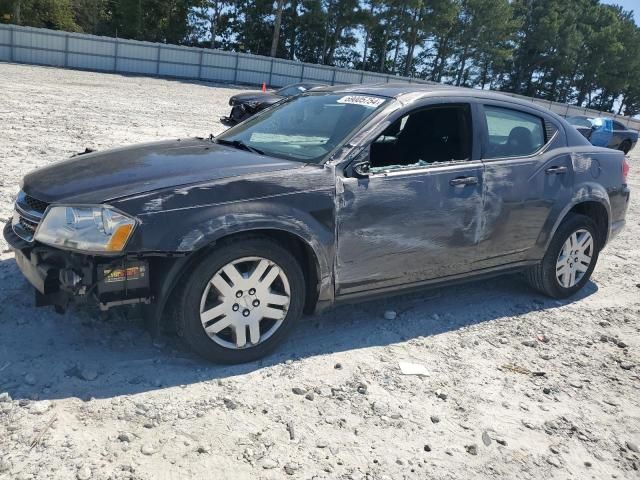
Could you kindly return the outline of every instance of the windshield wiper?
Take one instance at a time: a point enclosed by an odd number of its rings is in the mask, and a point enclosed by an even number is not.
[[[250,146],[246,144],[240,140],[236,140],[216,139],[216,143],[224,145],[231,146],[235,148],[243,150],[262,155],[264,155],[263,151],[254,147]]]

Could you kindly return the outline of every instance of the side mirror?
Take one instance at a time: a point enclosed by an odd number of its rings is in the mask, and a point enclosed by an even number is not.
[[[356,176],[360,178],[368,177],[370,173],[370,162],[368,160],[364,161],[358,162],[353,165],[352,170],[355,175]]]
[[[345,172],[348,177],[363,178],[367,178],[370,174],[370,169],[371,165],[369,157],[371,147],[367,146],[357,154],[351,163],[346,167]]]

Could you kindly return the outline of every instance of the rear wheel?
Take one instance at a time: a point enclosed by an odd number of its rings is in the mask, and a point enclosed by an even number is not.
[[[631,148],[631,142],[627,140],[626,140],[622,142],[619,148],[625,155],[628,154]]]
[[[212,361],[224,363],[241,363],[257,359],[267,354],[281,342],[301,315],[305,296],[305,284],[302,271],[296,259],[287,251],[271,240],[256,238],[222,244],[202,260],[186,283],[179,308],[185,341],[200,355]]]
[[[528,282],[535,288],[545,294],[555,298],[566,298],[578,292],[588,281],[596,264],[600,248],[600,237],[596,226],[592,219],[584,215],[570,214],[559,227],[554,236],[541,263],[529,269],[526,273]]]

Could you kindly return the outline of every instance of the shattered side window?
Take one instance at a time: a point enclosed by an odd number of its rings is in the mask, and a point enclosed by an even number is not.
[[[383,132],[370,146],[370,170],[373,174],[396,170],[404,170],[425,167],[435,164],[450,162],[467,161],[471,158],[472,134],[470,104],[451,104],[424,108],[410,113],[398,119]]]

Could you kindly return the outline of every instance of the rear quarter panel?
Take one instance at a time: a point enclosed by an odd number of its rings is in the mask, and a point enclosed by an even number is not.
[[[551,214],[538,242],[541,254],[545,251],[556,230],[569,211],[577,205],[584,202],[598,202],[606,209],[608,218],[607,241],[610,237],[612,225],[616,222],[624,220],[629,198],[629,190],[622,182],[622,164],[624,157],[622,152],[606,148],[574,146],[568,148],[571,161],[573,180],[573,190],[569,203],[557,204]]]

